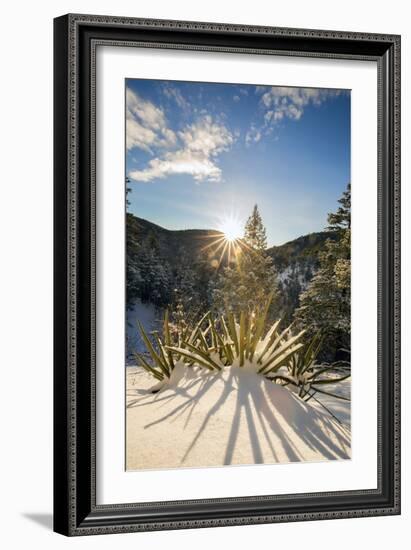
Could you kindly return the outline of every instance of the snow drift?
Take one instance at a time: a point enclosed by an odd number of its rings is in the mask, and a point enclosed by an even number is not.
[[[240,464],[281,463],[349,459],[351,442],[349,426],[339,422],[320,405],[312,400],[306,403],[287,388],[276,384],[259,375],[246,369],[233,366],[216,373],[195,367],[189,368],[177,366],[171,380],[156,393],[152,393],[155,382],[152,377],[140,367],[127,367],[127,417],[126,462],[127,470],[216,466]]]

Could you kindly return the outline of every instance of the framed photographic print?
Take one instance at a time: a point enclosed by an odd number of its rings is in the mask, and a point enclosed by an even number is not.
[[[55,388],[54,529],[66,536],[396,514],[400,513],[400,256],[400,40],[399,36],[66,14],[55,21]]]

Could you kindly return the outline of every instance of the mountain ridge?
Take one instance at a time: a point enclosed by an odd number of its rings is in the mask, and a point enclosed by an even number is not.
[[[148,220],[135,215],[131,213],[127,213],[128,216],[132,216],[137,222],[148,227],[153,230],[167,233],[172,234],[180,234],[187,233],[196,234],[196,233],[205,235],[210,234],[222,234],[222,232],[216,229],[193,228],[181,229],[169,229]],[[332,234],[332,232],[322,231],[314,232],[301,235],[282,244],[269,246],[266,251],[269,251],[279,249],[297,241],[299,241],[312,235],[316,236],[321,235],[325,233]]]
[[[189,277],[189,272],[198,274],[198,286],[195,292],[207,300],[209,284],[230,261],[228,252],[224,252],[221,237],[223,232],[211,229],[192,229],[170,230],[144,219],[127,213],[127,273],[128,295],[130,300],[134,294],[148,301],[153,300],[154,293],[161,297],[169,283],[174,287],[180,285],[185,276]],[[337,239],[337,233],[322,231],[300,236],[283,244],[268,248],[266,252],[272,259],[276,270],[279,290],[279,310],[285,322],[291,322],[293,313],[299,305],[299,297],[306,288],[319,267],[319,252],[323,249],[327,239]],[[156,282],[141,286],[141,280],[145,280],[146,275]]]
[[[292,239],[280,245],[274,245],[266,249],[267,253],[271,256],[278,267],[283,267],[292,260],[296,260],[300,256],[309,257],[316,256],[324,243],[328,239],[336,239],[336,234],[326,230],[318,232],[312,232]],[[222,232],[214,229],[168,229],[143,218],[127,213],[130,225],[135,231],[140,232],[142,241],[151,235],[158,238],[160,242],[165,244],[166,239],[171,244],[175,244],[177,240],[182,244],[189,245],[189,240],[193,238],[197,239],[216,237],[222,236]],[[206,247],[208,243],[204,243]]]

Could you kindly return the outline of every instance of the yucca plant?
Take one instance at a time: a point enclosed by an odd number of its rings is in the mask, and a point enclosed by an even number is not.
[[[294,334],[291,325],[282,330],[279,329],[280,320],[275,321],[266,333],[267,317],[272,298],[272,293],[268,298],[264,309],[257,314],[241,311],[238,318],[231,310],[221,315],[214,316],[209,312],[205,313],[194,327],[175,334],[171,331],[168,311],[165,312],[162,337],[157,331],[153,331],[150,339],[140,322],[138,327],[151,361],[147,359],[140,353],[135,352],[136,362],[160,382],[168,382],[177,364],[187,367],[199,367],[215,373],[226,367],[234,366],[250,370],[276,383],[294,386],[300,398],[308,400],[317,392],[334,395],[321,388],[327,384],[331,384],[345,380],[349,375],[330,377],[325,376],[328,372],[339,370],[337,365],[317,365],[317,359],[323,340],[319,333],[307,342],[303,342],[304,330]]]
[[[166,311],[164,319],[164,326],[163,330],[165,342],[164,343],[156,330],[152,334],[157,346],[150,339],[141,323],[137,322],[138,328],[142,339],[146,347],[148,354],[151,357],[152,363],[151,365],[142,354],[134,351],[134,355],[138,364],[140,365],[157,380],[161,381],[165,378],[170,378],[172,370],[173,370],[175,365],[173,357],[171,353],[169,353],[165,346],[171,343],[170,330],[168,318],[168,311]]]
[[[173,341],[173,338],[169,320],[169,313],[167,309],[165,312],[163,326],[163,338],[159,335],[158,331],[151,332],[152,340],[149,336],[140,322],[138,322],[138,328],[151,360],[151,364],[141,353],[136,352],[134,354],[137,361],[144,369],[158,380],[162,381],[170,378],[175,366],[179,361],[183,361],[187,366],[196,365],[212,370],[220,370],[221,366],[217,362],[213,360],[213,352],[218,352],[218,347],[214,347],[208,343],[209,339],[208,334],[211,327],[210,314],[208,311],[192,329],[187,329],[174,338],[178,341]],[[205,321],[208,321],[209,325],[204,328]]]
[[[334,373],[339,370],[341,366],[341,362],[331,364],[326,366],[317,364],[317,360],[324,338],[318,333],[309,341],[296,353],[291,356],[286,366],[288,371],[272,377],[273,381],[279,382],[285,385],[290,384],[296,388],[299,396],[304,399],[308,400],[313,397],[316,392],[321,393],[344,400],[349,400],[346,398],[317,387],[344,381],[351,376],[345,373],[343,376],[325,377],[324,374]]]
[[[241,312],[238,320],[232,311],[227,311],[225,315],[221,315],[214,318],[209,312],[203,317],[190,341],[183,341],[180,346],[166,346],[169,351],[182,356],[193,364],[196,363],[211,370],[219,370],[227,366],[234,366],[251,368],[258,373],[267,377],[284,366],[292,355],[302,347],[301,339],[305,331],[300,332],[296,335],[291,335],[291,325],[281,332],[278,331],[280,321],[275,322],[265,336],[263,336],[265,330],[268,313],[273,294],[268,297],[264,310],[257,315],[253,313]]]

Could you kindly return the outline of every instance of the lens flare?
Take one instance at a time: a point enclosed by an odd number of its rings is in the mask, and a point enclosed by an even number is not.
[[[202,238],[208,239],[208,243],[202,247],[202,251],[207,251],[210,259],[210,265],[216,269],[219,269],[222,263],[227,263],[237,262],[240,255],[244,249],[249,248],[243,239],[244,229],[244,222],[234,214],[226,214],[216,219],[215,225],[216,231],[210,233]]]
[[[232,243],[236,241],[242,237],[243,229],[241,222],[237,218],[233,216],[229,216],[220,223],[219,230],[223,233],[225,238],[228,242]]]

